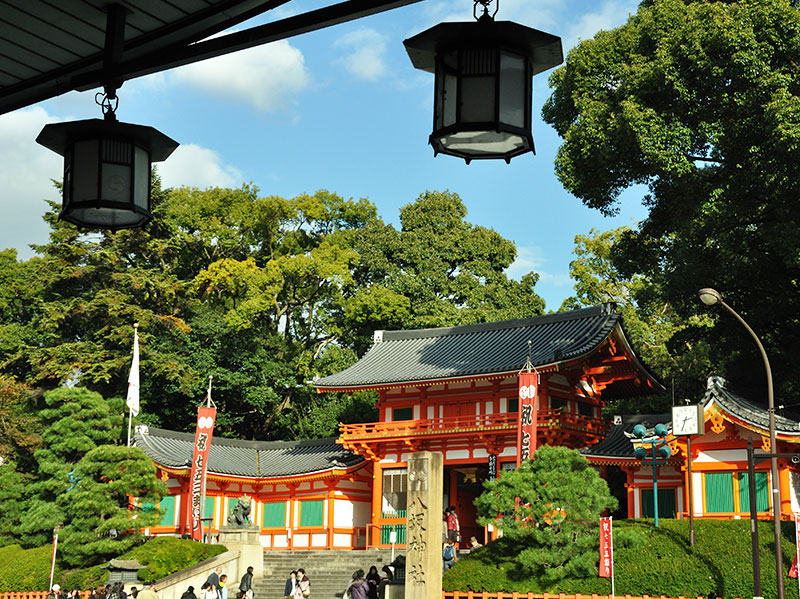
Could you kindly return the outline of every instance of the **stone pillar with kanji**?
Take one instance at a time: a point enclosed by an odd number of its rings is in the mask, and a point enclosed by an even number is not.
[[[408,459],[406,566],[405,599],[441,599],[443,563],[442,556],[443,473],[443,457],[441,453],[424,451],[411,454]]]

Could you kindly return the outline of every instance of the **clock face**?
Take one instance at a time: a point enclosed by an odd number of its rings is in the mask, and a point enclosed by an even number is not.
[[[676,406],[672,408],[672,431],[674,435],[694,435],[699,434],[701,423],[701,408],[697,405],[690,405],[686,406]]]

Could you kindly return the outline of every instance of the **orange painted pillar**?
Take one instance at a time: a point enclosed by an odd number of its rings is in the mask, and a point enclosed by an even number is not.
[[[327,500],[327,549],[333,549],[334,543],[334,510],[335,502],[334,498],[335,492],[335,482],[327,482],[328,489]]]
[[[371,517],[370,521],[367,525],[368,548],[378,547],[380,544],[380,527],[382,507],[382,465],[377,461],[373,461],[373,468],[372,501]]]
[[[635,494],[634,477],[635,469],[625,469],[627,477],[626,487],[627,491],[627,510],[628,512],[627,517],[631,519],[636,518],[635,509]]]
[[[779,466],[779,481],[781,501],[781,515],[789,519],[792,517],[791,497],[790,470],[784,466]]]

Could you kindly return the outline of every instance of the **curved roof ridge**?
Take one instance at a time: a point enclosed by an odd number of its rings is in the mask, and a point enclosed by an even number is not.
[[[430,338],[502,330],[514,329],[526,326],[533,326],[549,324],[553,322],[559,322],[601,314],[607,315],[615,312],[615,303],[604,303],[599,305],[566,312],[558,312],[530,317],[446,327],[435,327],[418,329],[396,330],[380,330],[375,332],[381,332],[383,341]]]
[[[703,400],[704,405],[708,405],[712,400],[717,402],[721,408],[733,416],[759,428],[769,429],[769,413],[766,407],[731,391],[729,382],[723,377],[718,375],[710,375],[707,381],[707,388]],[[796,420],[775,413],[775,422],[776,432],[796,436],[800,433],[800,423]]]

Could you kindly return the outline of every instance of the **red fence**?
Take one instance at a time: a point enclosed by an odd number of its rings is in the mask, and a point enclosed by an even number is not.
[[[557,594],[550,594],[520,593],[516,592],[512,593],[489,593],[485,592],[479,593],[473,592],[443,591],[442,595],[442,599],[612,599],[610,595],[604,595],[592,594],[586,595],[576,594],[574,595],[561,593]],[[626,595],[614,595],[614,599],[674,599],[676,598],[668,598],[664,595],[658,596],[637,596],[625,594]],[[676,599],[694,599],[694,597],[688,598],[680,596]],[[704,598],[701,596],[695,599],[702,599]]]

